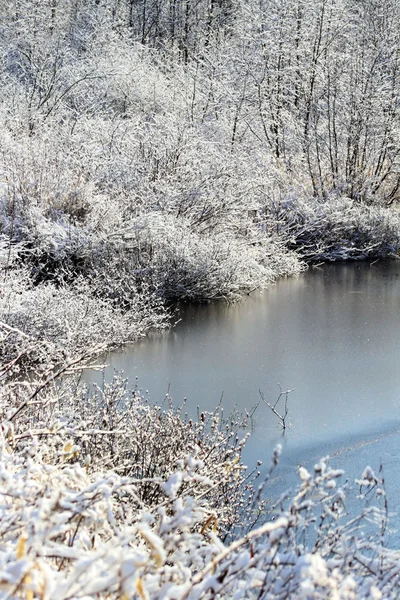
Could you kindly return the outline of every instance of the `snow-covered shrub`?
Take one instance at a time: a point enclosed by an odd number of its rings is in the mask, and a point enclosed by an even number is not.
[[[200,498],[207,504],[209,513],[215,515],[221,536],[225,539],[238,524],[239,515],[252,503],[252,484],[257,475],[256,470],[249,475],[240,461],[241,451],[248,437],[245,431],[247,418],[232,414],[229,419],[223,420],[219,411],[202,414],[198,421],[187,418],[181,410],[173,409],[167,397],[163,406],[152,405],[138,388],[128,389],[124,379],[116,377],[112,383],[92,391],[70,388],[66,383],[57,390],[57,402],[53,390],[40,393],[41,406],[31,409],[29,400],[23,410],[12,419],[14,431],[19,430],[22,447],[30,436],[31,431],[52,431],[52,435],[43,437],[42,453],[57,456],[66,434],[74,449],[69,454],[69,458],[79,458],[86,466],[87,472],[96,473],[111,470],[121,476],[133,478],[142,482],[137,492],[137,506],[156,507],[163,502],[166,492],[175,497],[181,487],[194,498]],[[14,407],[25,401],[12,390],[2,411],[9,415],[16,413]],[[25,395],[28,399],[36,392],[37,387],[31,385]],[[252,519],[250,512],[246,522]],[[213,456],[210,464],[207,458]],[[166,484],[160,487],[161,480]]]
[[[147,218],[136,221],[137,243],[146,252],[147,262],[146,267],[155,288],[163,297],[176,300],[203,301],[219,299],[236,300],[244,294],[274,281],[278,275],[286,275],[298,272],[302,269],[299,261],[281,245],[273,240],[257,235],[248,239],[237,237],[227,231],[213,234],[200,233],[191,227],[190,220],[155,213],[151,213]],[[129,237],[129,230],[124,234]]]
[[[359,203],[345,197],[332,198],[326,201],[305,200],[300,197],[283,201],[274,207],[271,214],[278,234],[288,247],[296,250],[302,258],[310,262],[345,260],[361,260],[379,258],[390,258],[398,255],[400,248],[400,218],[397,212],[387,208]]]
[[[51,284],[31,285],[25,271],[9,271],[0,294],[0,330],[3,335],[0,351],[0,362],[12,361],[19,353],[19,348],[24,351],[26,367],[40,363],[44,357],[56,364],[66,356],[87,353],[91,347],[96,354],[95,348],[103,349],[139,339],[150,331],[165,328],[167,321],[167,314],[158,300],[150,295],[139,294],[131,290],[129,307],[120,308],[105,299],[101,299],[92,294],[90,287],[83,281],[78,279],[72,287],[61,287]],[[27,353],[27,348],[20,345],[28,339],[31,343],[32,352]]]

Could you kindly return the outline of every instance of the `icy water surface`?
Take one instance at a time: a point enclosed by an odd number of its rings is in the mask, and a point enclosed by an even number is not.
[[[143,341],[108,356],[107,379],[114,369],[122,370],[133,382],[136,376],[155,402],[159,403],[168,390],[177,406],[187,397],[187,412],[195,414],[197,410],[212,410],[221,400],[226,414],[235,406],[242,412],[260,402],[253,419],[254,431],[245,454],[245,460],[250,465],[260,458],[267,463],[274,444],[282,440],[278,420],[260,400],[259,389],[271,403],[278,397],[280,387],[293,390],[288,401],[290,427],[283,438],[284,451],[281,474],[276,480],[277,489],[292,484],[296,464],[312,465],[321,456],[328,454],[334,457],[335,465],[344,466],[351,477],[359,476],[366,462],[377,469],[383,461],[393,494],[398,494],[400,478],[400,319],[400,262],[373,264],[337,264],[311,270],[295,278],[283,280],[233,306],[222,304],[186,307],[182,310],[180,323],[172,330]],[[97,376],[89,373],[87,380],[93,380]]]

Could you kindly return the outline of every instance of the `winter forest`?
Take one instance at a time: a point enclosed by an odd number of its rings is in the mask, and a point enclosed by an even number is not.
[[[342,474],[322,458],[312,473],[300,468],[298,489],[278,502],[272,514],[264,505],[268,479],[259,480],[258,465],[246,471],[240,455],[247,438],[239,415],[203,414],[196,423],[170,405],[157,406],[119,377],[102,389],[89,390],[79,383],[79,371],[105,351],[169,326],[177,302],[234,301],[279,279],[323,262],[396,258],[400,248],[400,2],[394,0],[45,0],[0,0],[0,343],[0,599],[112,599],[207,600],[215,599],[397,599],[400,594],[400,551],[384,546],[387,506],[382,480],[368,467],[357,483],[370,502],[355,516],[347,515]],[[271,474],[279,461],[279,447],[271,458]],[[374,526],[368,535],[360,528],[365,521]]]

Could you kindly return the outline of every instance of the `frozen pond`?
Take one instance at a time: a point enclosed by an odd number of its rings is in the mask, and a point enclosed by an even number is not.
[[[311,270],[295,278],[281,281],[233,306],[219,304],[186,307],[181,314],[182,319],[174,329],[138,343],[122,351],[112,353],[107,359],[109,366],[105,377],[109,378],[113,369],[123,370],[132,382],[138,376],[140,386],[149,391],[154,402],[159,403],[168,390],[177,406],[187,397],[187,412],[195,414],[198,406],[203,410],[212,410],[221,400],[226,413],[236,406],[240,411],[249,410],[260,401],[259,388],[270,402],[277,398],[280,384],[283,389],[295,388],[288,401],[290,427],[285,433],[282,467],[274,485],[279,490],[293,484],[296,464],[312,465],[321,456],[328,454],[334,457],[335,465],[346,467],[350,477],[359,476],[366,463],[377,469],[382,460],[385,469],[389,495],[398,495],[400,478],[400,262],[371,264],[337,264]],[[274,443],[282,440],[277,419],[261,401],[254,415],[254,431],[244,456],[249,465],[261,458],[267,464]],[[97,377],[90,373],[88,380]]]

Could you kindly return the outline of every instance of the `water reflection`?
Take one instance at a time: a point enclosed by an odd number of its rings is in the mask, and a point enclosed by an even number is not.
[[[397,350],[400,337],[400,263],[329,265],[278,283],[234,306],[220,304],[182,308],[181,322],[172,330],[108,356],[109,367],[106,377],[115,369],[122,370],[133,380],[136,376],[155,402],[161,401],[168,389],[177,405],[187,396],[188,411],[195,413],[197,405],[202,410],[212,410],[218,403],[222,393],[225,412],[236,406],[241,410],[249,409],[260,400],[259,389],[271,400],[277,397],[279,384],[284,388],[295,388],[289,399],[291,428],[285,436],[288,447],[297,454],[302,448],[341,439],[396,424],[400,416],[399,392],[400,388],[400,373]],[[250,460],[269,455],[271,448],[280,435],[276,417],[261,403],[255,415],[255,431],[247,452]],[[96,377],[89,373],[88,380]]]

